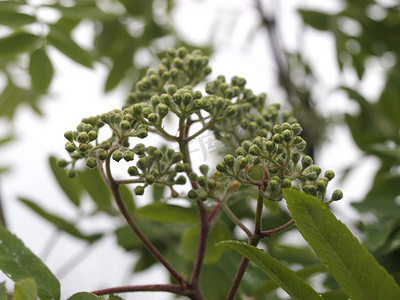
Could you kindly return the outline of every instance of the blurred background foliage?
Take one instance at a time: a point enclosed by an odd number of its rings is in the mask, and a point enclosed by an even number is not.
[[[263,33],[274,59],[276,81],[286,96],[287,103],[295,110],[304,129],[304,138],[309,144],[308,153],[315,156],[327,140],[326,127],[339,124],[348,126],[355,143],[366,157],[373,156],[379,159],[380,165],[370,189],[364,199],[359,199],[351,205],[360,212],[358,227],[362,233],[363,242],[400,283],[400,60],[400,5],[388,1],[358,0],[341,1],[340,9],[335,12],[305,9],[297,10],[305,31],[309,29],[328,33],[335,39],[336,59],[342,79],[348,71],[355,73],[359,80],[352,84],[339,84],[336,89],[344,91],[349,99],[358,105],[358,113],[326,117],[315,107],[325,99],[319,99],[314,89],[319,80],[317,74],[309,62],[310,53],[304,53],[304,49],[293,50],[284,45],[281,36],[281,24],[285,22],[278,13],[279,7],[267,1],[249,1],[249,9],[255,11],[258,17],[257,31]],[[49,48],[55,49],[76,63],[87,68],[93,68],[95,64],[101,64],[108,69],[103,85],[105,94],[120,85],[133,86],[146,68],[156,64],[160,54],[169,47],[185,46],[190,49],[199,48],[211,56],[217,42],[212,33],[206,45],[194,45],[180,36],[172,21],[174,6],[178,4],[172,0],[117,0],[43,1],[38,4],[28,1],[0,1],[0,71],[1,75],[0,114],[2,121],[11,124],[18,108],[27,105],[37,114],[42,115],[42,99],[47,95],[55,74],[55,63],[49,55]],[[154,187],[151,203],[144,207],[136,207],[134,198],[128,189],[124,189],[124,199],[143,230],[178,270],[188,274],[193,260],[193,249],[197,244],[198,228],[194,207],[179,207],[169,204],[162,188]],[[82,195],[89,195],[96,209],[83,215],[88,218],[99,213],[108,214],[110,218],[119,218],[110,194],[97,173],[87,170],[80,173],[77,180],[71,181],[55,165],[55,158],[50,158],[49,163],[59,185],[76,209],[76,214],[82,216]],[[232,252],[211,246],[208,250],[202,281],[206,299],[223,299],[233,279],[240,257]],[[271,254],[287,264],[299,266],[305,278],[325,271],[309,248],[284,245],[282,235],[265,242]],[[107,232],[85,234],[75,223],[48,211],[31,200],[21,197],[21,202],[61,231],[94,246]],[[131,270],[136,273],[150,268],[156,261],[130,233],[125,225],[111,229],[121,247],[127,251],[134,251],[139,258]],[[275,287],[256,268],[252,268],[243,284],[242,293],[258,299],[280,299]],[[372,62],[378,63],[383,70],[384,84],[378,98],[370,99],[363,94],[360,85]],[[222,216],[210,236],[213,241],[239,237],[228,217]],[[248,200],[248,191],[239,192],[232,208],[240,219],[252,219],[253,211]],[[290,219],[285,210],[272,209],[263,221],[265,228],[277,227]],[[74,35],[81,25],[93,28],[89,47],[78,44]],[[332,278],[326,277],[323,282],[328,291],[325,298],[340,299],[340,291]],[[11,129],[0,140],[0,146],[11,141],[14,135]],[[349,174],[363,159],[348,167],[344,175]]]

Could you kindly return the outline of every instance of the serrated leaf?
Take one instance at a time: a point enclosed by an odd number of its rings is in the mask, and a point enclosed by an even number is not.
[[[335,16],[316,11],[304,10],[299,10],[299,12],[304,22],[308,25],[318,30],[323,30],[321,31],[329,30],[331,26],[331,21],[334,17]]]
[[[54,74],[54,70],[51,62],[46,52],[43,48],[39,48],[31,54],[30,58],[29,71],[33,88],[40,93],[46,93],[52,80]]]
[[[102,237],[102,234],[98,234],[88,235],[84,234],[71,222],[65,220],[59,216],[50,213],[45,210],[37,204],[27,199],[22,198],[18,198],[21,202],[43,218],[45,219],[57,227],[61,231],[63,231],[74,237],[84,240],[90,243],[92,243],[96,241]]]
[[[93,59],[92,55],[81,47],[71,38],[69,34],[65,32],[54,24],[50,26],[50,31],[47,37],[48,42],[69,58],[81,65],[91,68],[93,67]]]
[[[19,280],[15,285],[14,296],[14,300],[36,300],[37,298],[37,286],[35,280],[32,278],[26,278]]]
[[[326,268],[321,264],[317,264],[319,265],[315,265],[307,267],[295,272],[299,277],[305,280],[306,279],[318,273],[325,272]],[[279,288],[279,285],[275,282],[273,280],[269,280],[255,290],[253,295],[251,296],[259,297],[263,295],[265,295],[273,291],[278,288]]]
[[[231,237],[231,233],[229,229],[225,223],[219,222],[212,228],[210,232],[204,259],[205,264],[215,263],[219,261],[223,253],[223,249],[215,246],[215,244],[223,240],[230,239]],[[185,258],[191,261],[195,260],[197,253],[197,249],[199,241],[200,235],[200,226],[195,226],[190,228],[183,234],[182,239],[182,253]]]
[[[38,36],[25,32],[18,32],[5,37],[0,39],[0,55],[13,55],[25,52],[29,52],[34,49],[37,44],[39,40]]]
[[[161,222],[182,223],[197,223],[199,219],[198,213],[195,209],[174,205],[163,203],[157,202],[139,208],[135,211],[136,216],[142,217],[148,219]]]
[[[255,264],[266,274],[292,297],[292,298],[302,300],[322,299],[320,295],[299,276],[293,271],[274,258],[264,251],[246,243],[235,241],[224,241],[217,244],[228,247],[237,251],[248,258],[252,262]]]
[[[28,248],[26,248],[22,241],[8,231],[2,226],[0,226],[0,269],[4,274],[15,282],[26,277],[32,277],[36,282],[38,289],[38,295],[41,300],[51,300],[60,298],[60,285],[57,279],[38,257],[33,254]]]
[[[104,300],[104,298],[99,296],[97,296],[91,293],[85,292],[81,292],[77,293],[68,298],[67,300]]]
[[[358,300],[374,299],[391,300],[400,299],[400,288],[389,273],[380,265],[361,243],[357,239],[343,223],[338,220],[329,209],[316,198],[297,190],[289,189],[283,191],[289,209],[296,224],[300,232],[326,267],[334,277],[344,291],[351,299]]]
[[[2,11],[1,9],[0,14],[0,24],[3,25],[16,28],[29,24],[34,23],[36,22],[36,18],[33,16],[21,13],[9,11]]]

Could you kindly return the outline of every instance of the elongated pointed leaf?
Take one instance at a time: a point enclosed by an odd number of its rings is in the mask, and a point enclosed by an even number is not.
[[[39,298],[43,300],[51,300],[60,298],[60,285],[57,279],[38,257],[33,254],[28,248],[26,248],[22,241],[8,231],[2,226],[0,226],[0,270],[7,276],[15,282],[26,277],[32,277],[35,281],[37,285]]]
[[[49,33],[47,37],[48,42],[56,48],[65,55],[74,61],[82,65],[87,67],[92,68],[93,60],[92,55],[77,44],[69,35],[69,34],[63,31],[55,25],[52,25]]]
[[[234,241],[224,241],[217,244],[231,248],[237,251],[248,258],[252,262],[255,264],[266,274],[292,297],[295,299],[308,300],[318,299],[321,300],[321,296],[299,276],[293,271],[274,258],[264,251],[255,247],[242,242]]]
[[[51,82],[53,77],[54,71],[52,64],[45,51],[42,47],[33,52],[30,57],[29,73],[31,77],[31,80],[33,88],[40,93],[46,93]]]
[[[13,34],[4,38],[0,39],[0,55],[14,55],[19,53],[28,52],[35,48],[35,46],[39,40],[39,37],[29,33],[23,32],[20,32]]]
[[[79,206],[80,202],[80,198],[83,191],[83,187],[81,183],[79,181],[75,180],[71,180],[67,175],[64,169],[61,168],[57,166],[57,159],[53,156],[49,158],[50,167],[59,185],[64,192],[74,205]]]
[[[37,204],[27,199],[19,198],[20,201],[39,215],[54,225],[60,230],[65,232],[75,237],[86,241],[92,243],[96,241],[102,237],[102,234],[85,235],[71,222],[67,221],[60,217],[50,213],[45,210]]]
[[[4,11],[0,11],[0,24],[3,25],[11,27],[19,27],[36,22],[36,18],[33,16],[21,13],[16,12]]]
[[[37,298],[37,286],[35,280],[32,278],[26,278],[19,280],[15,285],[14,296],[14,300],[36,300]]]
[[[180,206],[156,202],[137,209],[135,213],[138,216],[149,219],[162,222],[183,223],[197,223],[199,219],[198,212],[194,209],[184,207]]]
[[[400,288],[389,274],[374,258],[361,243],[357,239],[343,223],[338,220],[329,209],[316,198],[299,191],[291,189],[286,189],[284,195],[289,209],[300,232],[313,249],[322,262],[331,273],[347,295],[354,300],[364,300],[368,299],[373,300],[391,300],[400,299]]]
[[[67,300],[101,300],[105,298],[101,297],[95,295],[91,293],[85,292],[80,292],[78,293],[77,293],[68,298]]]

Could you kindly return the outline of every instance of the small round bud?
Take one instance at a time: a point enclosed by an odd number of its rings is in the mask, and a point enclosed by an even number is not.
[[[236,155],[239,156],[246,156],[247,154],[246,150],[244,148],[240,147],[238,147],[236,151]]]
[[[128,174],[131,176],[135,176],[139,175],[139,171],[138,171],[137,167],[133,166],[130,166],[128,169]]]
[[[260,148],[256,145],[252,145],[249,149],[249,153],[254,156],[258,156],[262,153],[261,152]]]
[[[98,159],[102,160],[102,161],[106,159],[108,155],[108,152],[107,151],[103,149],[99,149],[97,152],[97,155]]]
[[[204,101],[201,99],[196,99],[193,103],[193,108],[198,109],[200,109],[204,107]]]
[[[145,152],[145,146],[142,144],[138,144],[133,148],[133,152],[138,155],[143,155]]]
[[[282,142],[282,135],[280,134],[275,134],[274,136],[273,134],[272,140],[274,143],[279,144]]]
[[[184,175],[180,175],[176,180],[175,183],[181,185],[185,184],[186,182],[187,181],[185,176]]]
[[[343,197],[343,192],[340,190],[335,190],[332,194],[332,201],[337,201],[342,199]]]
[[[187,105],[193,100],[193,97],[191,93],[184,93],[182,99],[184,104]]]
[[[188,198],[192,199],[196,199],[198,197],[198,193],[194,190],[193,189],[189,191],[188,194]]]
[[[189,178],[191,182],[197,181],[198,177],[198,175],[196,173],[192,172],[189,174]]]
[[[204,165],[204,164],[200,166],[199,169],[200,171],[203,175],[207,176],[209,169],[208,165]]]
[[[154,153],[157,149],[157,148],[153,146],[149,146],[146,148],[146,152],[150,155],[153,155]]]
[[[68,131],[64,133],[64,136],[68,141],[73,142],[73,139],[74,135],[72,131]]]
[[[145,107],[144,109],[143,107],[142,113],[141,113],[144,118],[148,118],[148,117],[152,112],[152,111],[149,107]]]
[[[183,172],[185,169],[185,165],[182,163],[177,163],[175,166],[175,171],[178,172]]]
[[[307,174],[306,177],[307,179],[311,181],[315,181],[316,180],[318,176],[316,172],[311,172]]]
[[[224,157],[224,161],[226,165],[232,168],[234,164],[235,158],[231,155],[229,154]]]
[[[225,162],[219,162],[216,166],[216,168],[219,172],[224,173],[228,172],[227,171],[227,167]]]
[[[162,159],[164,155],[162,151],[160,150],[155,150],[153,153],[154,159],[156,159],[158,161]]]
[[[146,189],[142,186],[139,186],[135,187],[134,191],[135,195],[143,195],[145,190]]]
[[[303,142],[304,141],[300,136],[296,136],[293,141],[293,144],[296,145],[297,145]]]
[[[80,152],[86,152],[88,149],[88,144],[82,143],[84,144],[80,144],[78,148]]]
[[[150,174],[148,175],[147,175],[145,179],[147,184],[151,185],[152,184],[156,181],[156,179],[154,175]]]
[[[173,163],[175,163],[181,161],[183,158],[183,154],[181,152],[177,152],[172,155],[172,159],[171,159]]]
[[[292,159],[292,161],[295,165],[299,162],[300,158],[300,153],[294,152],[296,153],[292,153],[291,161]]]
[[[205,176],[201,176],[197,178],[199,179],[197,180],[200,186],[205,187],[207,183],[206,177]]]
[[[209,181],[208,179],[207,185],[210,190],[213,190],[216,186],[217,184],[215,180],[211,179]]]
[[[290,188],[292,184],[291,180],[289,178],[285,178],[282,180],[281,187],[284,188]]]
[[[239,167],[243,169],[244,168],[248,165],[248,161],[247,158],[246,158],[242,156],[238,156],[237,158],[237,162],[239,166]]]
[[[249,149],[252,145],[252,142],[248,140],[246,140],[241,143],[241,147],[242,147],[247,151],[249,151]]]
[[[249,125],[249,129],[250,131],[254,131],[258,128],[258,124],[255,122],[250,122]]]
[[[81,143],[86,143],[88,139],[88,134],[85,132],[81,132],[78,134],[77,141]]]
[[[279,186],[279,182],[277,180],[273,179],[271,180],[270,180],[268,185],[271,191],[272,191],[276,190]]]
[[[76,177],[77,174],[75,170],[73,169],[69,169],[67,172],[67,176],[70,178],[72,178]]]
[[[68,163],[67,161],[63,159],[59,159],[58,161],[57,159],[57,166],[61,168],[65,168],[68,164]]]
[[[283,140],[287,143],[289,143],[291,141],[292,137],[292,131],[288,129],[287,129],[283,131],[282,134]]]
[[[276,134],[282,133],[282,126],[279,124],[275,124],[277,125],[274,125],[273,129],[273,133]]]
[[[72,142],[67,142],[65,145],[65,149],[69,152],[71,153],[75,151],[76,149],[76,145]]]
[[[236,106],[229,106],[227,109],[227,114],[228,116],[232,116],[236,114],[238,110]]]
[[[326,181],[321,179],[316,182],[316,187],[319,192],[324,192],[326,190],[327,184],[328,183],[324,182]]]
[[[147,118],[148,119],[150,123],[155,124],[157,122],[158,118],[156,114],[154,113],[152,113],[148,115]]]
[[[123,156],[124,160],[128,162],[133,160],[134,159],[134,155],[133,152],[128,151],[126,152],[125,152]]]
[[[297,190],[300,190],[301,189],[299,184],[294,184],[290,187]]]
[[[97,132],[93,130],[92,130],[88,132],[88,137],[90,141],[92,141],[96,140],[97,136]]]
[[[86,162],[86,166],[91,169],[95,168],[97,166],[97,162],[96,159],[92,158],[89,158]]]
[[[131,126],[129,121],[123,120],[125,121],[121,121],[121,123],[119,125],[122,130],[127,131],[131,129]]]
[[[304,169],[310,166],[311,164],[312,166],[313,161],[311,157],[309,156],[304,156],[302,159],[302,168]]]
[[[161,103],[157,105],[156,110],[158,113],[161,119],[162,118],[163,118],[168,114],[169,110],[167,105]]]
[[[201,193],[199,196],[199,200],[202,201],[206,201],[208,199],[208,195],[205,193]]]
[[[333,179],[335,177],[335,173],[331,170],[327,170],[324,175],[324,177],[326,177],[329,181]]]
[[[300,124],[299,123],[295,123],[291,125],[291,130],[292,130],[294,135],[296,136],[300,134],[302,130],[302,128]]]
[[[113,153],[112,158],[114,160],[118,162],[123,158],[123,155],[121,151],[117,151]]]
[[[271,153],[275,151],[276,149],[275,143],[271,141],[267,141],[265,144],[266,150]]]
[[[99,148],[106,150],[109,150],[111,147],[111,143],[109,142],[103,141],[105,142],[102,142],[99,146]]]
[[[172,84],[170,85],[168,85],[167,90],[168,94],[172,96],[177,90],[177,86]],[[165,102],[164,98],[163,101]]]

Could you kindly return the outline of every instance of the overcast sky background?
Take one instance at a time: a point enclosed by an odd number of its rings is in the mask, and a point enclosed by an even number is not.
[[[17,197],[22,196],[39,202],[51,211],[75,219],[74,210],[58,187],[48,167],[48,155],[66,157],[63,133],[76,127],[82,118],[120,107],[129,91],[122,87],[106,95],[102,93],[106,73],[104,67],[97,65],[91,70],[79,66],[52,49],[50,55],[55,62],[56,76],[48,96],[43,103],[44,118],[38,117],[25,107],[19,109],[14,122],[14,130],[19,139],[1,149],[0,164],[13,166],[12,172],[1,178],[1,193],[5,202],[6,216],[11,231],[17,234],[33,252],[43,258],[46,244],[55,233],[54,229],[17,202]],[[216,51],[209,62],[213,70],[211,79],[222,73],[228,78],[234,75],[245,77],[249,87],[257,93],[266,92],[270,102],[280,102],[284,96],[279,90],[274,79],[275,69],[264,31],[259,31],[249,43],[248,32],[254,28],[259,20],[250,0],[212,0],[194,1],[183,0],[178,2],[174,15],[174,23],[183,36],[201,45],[210,38],[210,33],[217,28],[214,38],[217,42]],[[65,265],[76,253],[87,252],[87,258],[61,279],[63,300],[76,292],[121,285],[155,283],[154,276],[160,277],[159,282],[167,282],[167,277],[156,267],[129,280],[129,270],[135,258],[115,245],[113,237],[107,238],[88,252],[85,245],[61,233],[52,252],[44,261],[57,276]],[[331,189],[341,188],[345,195],[344,200],[334,205],[334,210],[346,224],[350,224],[356,217],[349,204],[353,200],[361,199],[372,179],[372,171],[377,168],[378,162],[371,158],[360,160],[362,155],[353,144],[347,129],[339,127],[332,130],[332,143],[325,146],[316,160],[323,170],[332,169],[337,173],[356,161],[362,162],[346,182],[339,186],[337,180],[332,183]],[[334,42],[330,36],[306,28],[305,39],[301,45],[312,63],[321,82],[316,91],[318,108],[327,115],[337,112],[357,112],[357,106],[348,102],[342,93],[333,91],[339,83],[339,75],[333,46]],[[340,1],[298,1],[279,1],[279,25],[286,45],[293,49],[298,48],[299,19],[295,12],[296,8],[318,7],[326,11],[340,9]],[[361,85],[364,94],[371,100],[379,94],[382,78],[378,64],[372,62]],[[81,45],[91,47],[91,41],[87,38],[92,28],[83,25],[75,32],[77,40]],[[126,299],[171,299],[170,295],[163,293],[134,293]],[[110,220],[100,215],[95,221],[95,225],[81,222],[83,228],[110,228]],[[198,163],[213,161],[212,157],[198,151]],[[354,74],[345,74],[345,79],[348,84],[356,83]],[[0,123],[1,133],[8,129],[5,123]]]

